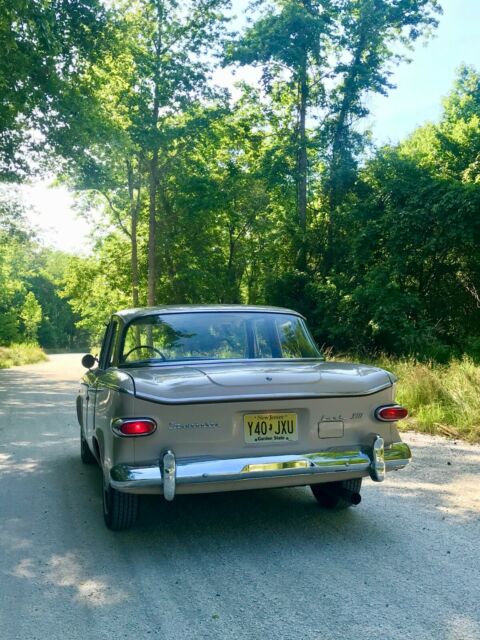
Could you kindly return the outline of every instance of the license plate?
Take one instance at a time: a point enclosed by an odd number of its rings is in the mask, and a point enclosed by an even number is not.
[[[256,443],[289,442],[298,440],[297,419],[297,414],[293,413],[261,413],[259,414],[248,414],[244,415],[244,434],[246,443]]]

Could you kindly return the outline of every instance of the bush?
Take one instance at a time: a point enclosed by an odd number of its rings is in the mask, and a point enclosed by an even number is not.
[[[0,347],[0,368],[8,368],[15,366],[26,364],[33,364],[47,360],[45,353],[37,345],[29,344],[13,344],[8,347]]]
[[[451,360],[448,364],[428,363],[420,363],[413,358],[399,359],[386,356],[379,356],[370,363],[386,369],[398,376],[397,401],[409,409],[409,418],[399,425],[403,429],[411,428],[427,433],[444,435],[455,438],[461,438],[474,442],[480,442],[480,367],[468,356]],[[347,356],[341,360],[351,360]]]

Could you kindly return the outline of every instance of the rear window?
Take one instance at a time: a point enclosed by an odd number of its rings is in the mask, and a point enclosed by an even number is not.
[[[247,359],[270,359],[275,358],[290,359],[319,358],[320,354],[315,345],[302,319],[291,314],[256,313],[199,312],[151,315],[136,319],[128,326],[124,338],[121,360],[124,364],[158,361]]]

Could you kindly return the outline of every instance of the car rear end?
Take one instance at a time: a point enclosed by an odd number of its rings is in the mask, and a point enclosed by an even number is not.
[[[401,442],[395,422],[401,413],[393,398],[392,384],[376,392],[355,396],[301,398],[295,397],[286,399],[272,398],[175,404],[138,398],[132,399],[133,417],[147,419],[152,432],[132,433],[127,429],[132,416],[125,416],[126,432],[121,434],[121,417],[114,427],[114,438],[123,440],[121,461],[112,461],[110,476],[112,486],[121,491],[140,493],[164,493],[169,500],[177,494],[210,492],[326,483],[368,476],[375,480],[383,480],[386,471],[401,468],[407,464],[411,455],[407,445]],[[385,408],[391,409],[383,419],[378,413]]]

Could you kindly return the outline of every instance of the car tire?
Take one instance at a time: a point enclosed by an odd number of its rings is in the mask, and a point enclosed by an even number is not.
[[[138,495],[120,492],[104,482],[103,493],[103,510],[105,523],[108,529],[115,531],[125,530],[130,528],[136,523],[138,515],[138,504],[139,500]]]
[[[87,442],[83,434],[82,428],[80,431],[80,452],[81,460],[83,464],[93,464],[97,462],[96,458],[91,451]]]
[[[362,482],[362,478],[357,478],[355,479],[345,480],[343,481],[311,485],[310,487],[313,494],[320,506],[327,509],[342,510],[354,506],[350,501],[334,494],[337,489],[345,489],[353,493],[358,494],[360,493]]]

